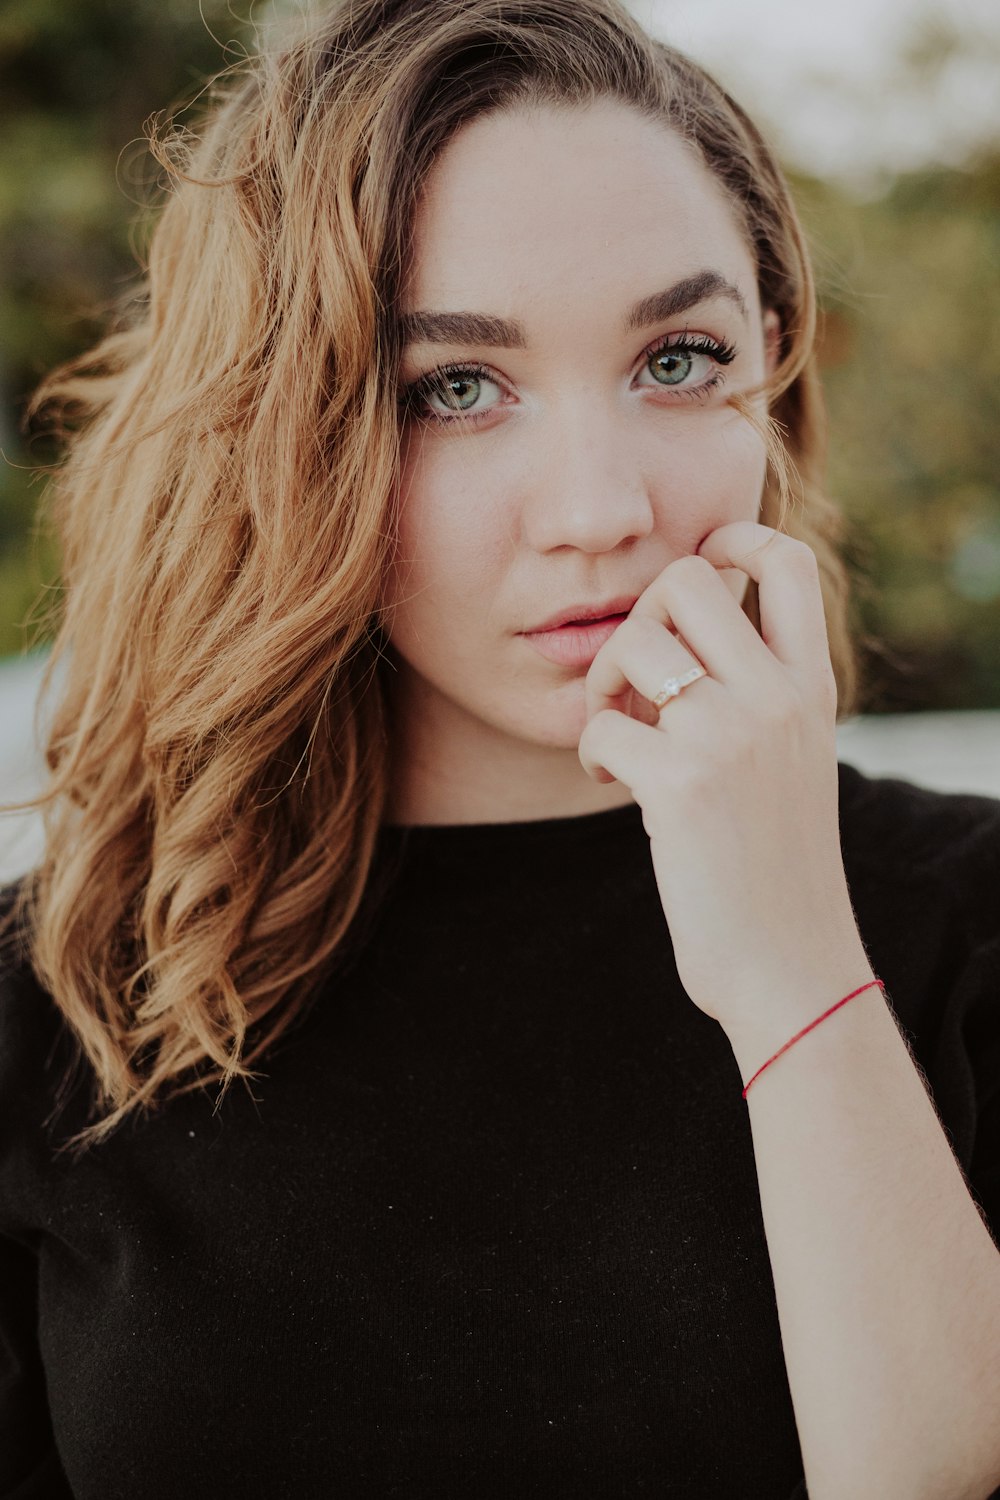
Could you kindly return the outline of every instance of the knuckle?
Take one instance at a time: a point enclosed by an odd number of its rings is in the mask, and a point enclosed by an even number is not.
[[[637,629],[631,617],[626,617],[598,650],[588,670],[588,681],[601,684],[602,688],[611,688],[613,679],[620,673],[623,656],[627,656],[638,640]]]
[[[590,718],[583,731],[580,742],[581,746],[586,742],[591,746],[599,742],[606,742],[609,736],[613,731],[615,723],[619,716],[614,710],[606,708],[599,711]]]
[[[655,622],[650,615],[642,613],[632,613],[624,619],[607,642],[606,646],[616,643],[619,647],[640,639],[648,634],[651,629],[655,628]]]
[[[686,554],[674,560],[668,567],[666,573],[673,579],[679,578],[684,579],[688,578],[695,579],[708,573],[714,573],[715,569],[708,560],[696,554]]]
[[[789,538],[790,546],[788,553],[790,563],[811,576],[818,575],[819,569],[818,560],[814,551],[805,541],[797,538]]]

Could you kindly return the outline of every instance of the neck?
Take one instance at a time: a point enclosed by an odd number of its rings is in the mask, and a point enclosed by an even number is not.
[[[584,771],[575,748],[553,747],[519,738],[464,712],[460,707],[432,693],[401,690],[392,703],[392,768],[386,822],[401,825],[495,823],[578,816],[628,805],[635,801],[628,788],[617,782],[595,783]]]

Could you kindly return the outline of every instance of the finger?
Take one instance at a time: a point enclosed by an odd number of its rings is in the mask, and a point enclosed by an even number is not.
[[[638,799],[638,788],[649,783],[662,763],[664,741],[659,729],[638,722],[612,710],[604,710],[589,721],[582,733],[578,749],[579,758],[587,774],[599,781],[617,780],[629,788]]]
[[[733,522],[716,529],[701,542],[697,554],[717,568],[736,566],[758,584],[761,637],[777,659],[799,673],[813,673],[820,662],[830,666],[828,634],[816,555],[806,543],[756,522]]]
[[[648,586],[633,608],[632,615],[643,615],[657,621],[669,619],[688,649],[714,679],[727,684],[746,681],[748,677],[773,664],[759,635],[717,569],[707,559],[694,555],[677,558]]]
[[[659,691],[668,677],[681,675],[700,662],[679,638],[650,614],[636,614],[634,609],[600,649],[589,668],[585,682],[585,697],[588,719],[605,710],[623,708],[622,697],[631,687],[650,702]]]

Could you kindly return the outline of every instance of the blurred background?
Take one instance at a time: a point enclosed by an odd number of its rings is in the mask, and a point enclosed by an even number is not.
[[[861,715],[839,729],[840,756],[874,773],[895,772],[932,786],[1000,793],[1000,422],[1000,7],[992,0],[840,0],[836,7],[803,6],[799,0],[631,0],[630,7],[647,28],[704,62],[767,130],[790,174],[815,255],[822,311],[821,357],[831,417],[830,489],[849,516],[867,689]],[[52,459],[38,435],[23,430],[24,399],[47,368],[89,345],[134,275],[136,224],[156,173],[143,150],[142,127],[149,114],[196,95],[212,73],[254,47],[255,28],[293,7],[285,0],[164,0],[0,0],[0,773],[0,801],[26,796],[39,777],[31,717],[47,638],[41,614],[58,595],[58,558],[35,518],[43,482],[31,466]],[[0,816],[0,879],[27,867],[37,834],[29,820]]]

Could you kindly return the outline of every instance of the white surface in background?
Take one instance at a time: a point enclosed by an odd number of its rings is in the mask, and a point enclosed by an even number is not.
[[[837,734],[838,758],[851,764],[870,776],[897,776],[937,790],[949,792],[973,792],[1000,798],[1000,711],[982,710],[859,717],[839,725]]]
[[[969,711],[965,712],[859,717],[838,726],[838,757],[870,775],[894,775],[940,791],[975,792],[1000,798],[1000,711]],[[0,661],[0,802],[15,801],[33,793],[41,786],[40,757],[33,741],[32,718],[45,656],[39,655],[18,660]],[[13,879],[31,867],[41,852],[41,828],[36,814],[4,814],[0,816],[0,881]]]
[[[26,657],[0,661],[0,805],[20,801],[37,793],[42,787],[42,762],[35,738],[33,720],[40,681],[46,658],[43,653],[34,653]],[[12,879],[30,869],[40,856],[42,848],[42,832],[39,815],[30,813],[0,813],[0,882]]]
[[[810,4],[795,0],[626,0],[628,7],[649,31],[703,63],[763,123],[786,161],[822,175],[835,176],[864,188],[876,186],[881,173],[916,168],[931,162],[962,162],[982,141],[1000,141],[1000,4],[995,0],[838,0],[836,5]],[[905,48],[929,25],[955,34],[961,45],[948,57],[939,49],[924,77],[911,68],[901,81],[898,62]]]

